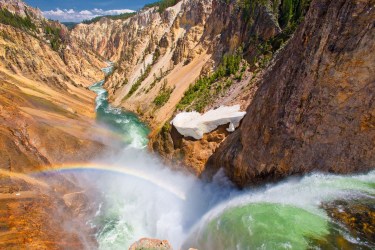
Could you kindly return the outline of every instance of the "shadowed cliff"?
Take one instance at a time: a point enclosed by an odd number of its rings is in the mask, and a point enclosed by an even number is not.
[[[280,53],[261,81],[260,87],[248,109],[240,129],[230,136],[210,159],[204,174],[211,177],[219,168],[224,168],[227,175],[240,186],[244,186],[277,180],[292,175],[318,171],[344,174],[354,172],[363,172],[374,168],[375,158],[375,104],[374,100],[375,86],[375,76],[374,71],[375,59],[372,53],[375,49],[374,38],[375,34],[373,21],[375,17],[374,1],[318,1],[313,1],[304,23],[296,32],[294,36]]]

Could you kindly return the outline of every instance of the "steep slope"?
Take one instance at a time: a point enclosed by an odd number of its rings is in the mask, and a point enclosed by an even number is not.
[[[314,0],[304,23],[297,31],[286,47],[281,51],[276,60],[261,80],[260,87],[247,111],[247,114],[240,128],[225,141],[210,159],[205,174],[210,177],[222,167],[226,174],[240,186],[243,186],[277,180],[291,175],[319,171],[344,174],[353,172],[366,171],[374,168],[375,158],[375,128],[374,111],[375,75],[373,71],[375,64],[373,53],[375,50],[373,21],[375,17],[374,1],[330,1]]]
[[[64,93],[62,90],[48,87],[42,83],[31,80],[21,76],[16,76],[4,69],[0,69],[0,137],[0,169],[18,172],[27,172],[42,168],[48,165],[81,160],[83,161],[89,158],[102,148],[101,143],[95,142],[87,131],[88,126],[94,128],[94,119],[93,95],[85,90],[72,87],[69,92]]]

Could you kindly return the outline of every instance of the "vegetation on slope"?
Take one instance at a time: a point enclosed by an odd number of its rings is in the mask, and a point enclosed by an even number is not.
[[[273,13],[279,20],[281,27],[284,28],[288,26],[301,21],[307,10],[311,1],[312,0],[270,0],[272,1],[264,0],[238,0],[238,3],[243,12],[243,18],[247,21],[251,22],[254,16],[255,11],[258,6],[265,6],[271,9]],[[227,0],[227,3],[231,1]]]
[[[269,41],[273,48],[273,52],[280,48],[281,45],[287,41],[294,32],[298,25],[303,19],[309,7],[311,0],[273,0],[269,1],[265,0],[237,0],[240,8],[242,12],[242,17],[246,23],[250,25],[253,23],[256,16],[255,10],[256,10],[258,6],[264,6],[270,9],[278,20],[279,25],[282,29],[281,33]]]
[[[113,15],[99,16],[94,18],[90,20],[85,20],[81,23],[87,24],[90,24],[95,23],[99,21],[104,17],[112,20],[125,20],[137,14],[135,13],[137,12],[132,12],[130,13],[125,13],[117,15]]]
[[[16,15],[12,13],[6,9],[1,9],[0,12],[0,23],[2,23],[6,25],[10,25],[14,27],[28,31],[35,31],[36,29],[36,25],[34,24],[29,16],[23,17]]]
[[[242,51],[240,48],[235,54],[229,55],[224,55],[222,62],[213,74],[199,78],[194,84],[190,86],[177,106],[177,110],[195,110],[199,112],[203,111],[204,107],[211,102],[212,98],[219,92],[230,87],[233,83],[231,79],[226,79],[226,81],[218,81],[238,73],[239,72],[242,58]],[[242,72],[236,77],[240,80]],[[243,71],[245,70],[243,69],[240,70]]]
[[[283,0],[280,9],[279,22],[282,28],[295,25],[299,23],[303,18],[306,13],[308,8],[311,1],[312,0]]]
[[[50,42],[51,46],[53,50],[58,52],[60,49],[62,44],[62,40],[60,36],[61,28],[60,28],[47,25],[44,28],[44,30],[46,37]]]
[[[132,86],[130,90],[127,95],[126,95],[124,99],[127,99],[135,93],[141,85],[144,80],[148,77],[151,71],[152,67],[152,65],[148,65],[145,70],[144,72]]]
[[[153,102],[157,107],[161,107],[165,105],[168,101],[169,100],[172,93],[174,89],[175,88],[167,87],[167,82],[165,79],[165,81],[162,86],[161,85],[160,91],[158,95],[154,100]]]
[[[39,32],[37,26],[27,13],[26,14],[26,18],[12,13],[6,9],[0,9],[0,23],[7,25],[9,25],[27,32],[34,36]],[[50,41],[50,46],[51,44],[52,49],[58,52],[60,49],[63,42],[61,36],[61,28],[57,26],[52,25],[48,22],[42,21],[41,26],[45,35],[45,39]],[[40,27],[39,23],[38,27]]]
[[[165,11],[165,9],[166,9],[177,4],[177,3],[181,1],[182,0],[162,0],[149,4],[145,5],[144,9],[145,8],[159,7],[158,8],[159,13],[161,13]]]

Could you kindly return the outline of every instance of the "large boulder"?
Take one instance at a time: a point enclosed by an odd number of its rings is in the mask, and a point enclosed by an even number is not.
[[[129,250],[171,250],[173,249],[170,244],[167,240],[161,240],[155,239],[143,238],[141,239],[130,246]]]

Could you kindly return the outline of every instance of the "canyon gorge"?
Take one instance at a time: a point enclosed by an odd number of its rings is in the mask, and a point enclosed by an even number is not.
[[[40,10],[29,6],[21,0],[0,0],[0,249],[322,249],[374,249],[375,242],[375,2],[371,0],[348,1],[302,0],[163,0],[146,6],[136,12],[122,16],[108,16],[86,21],[69,28],[59,22],[46,19]]]

